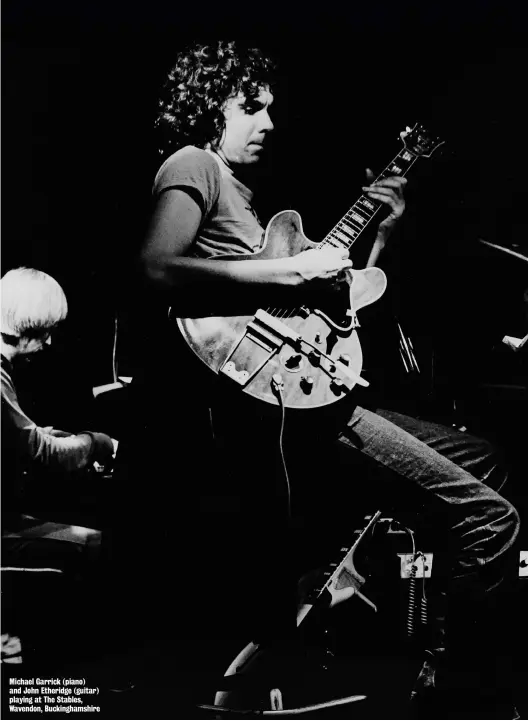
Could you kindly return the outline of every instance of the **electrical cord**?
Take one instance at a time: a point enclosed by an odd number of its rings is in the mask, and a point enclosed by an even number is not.
[[[414,620],[416,605],[416,576],[417,568],[414,563],[411,568],[409,583],[408,604],[407,621],[406,625],[407,631],[407,635],[410,639],[414,634]]]
[[[417,567],[415,563],[416,559],[416,545],[413,531],[406,527],[404,527],[408,534],[410,535],[412,544],[412,556],[413,562],[411,567],[409,583],[407,621],[406,625],[407,631],[407,635],[410,639],[414,634],[414,621],[416,605],[416,579]]]
[[[279,436],[279,450],[284,473],[287,492],[287,504],[288,518],[291,518],[291,487],[284,453],[283,442],[283,438],[285,422],[285,409],[283,393],[284,384],[282,378],[279,374],[275,374],[272,376],[271,385],[272,389],[278,399],[281,412],[281,418]]]
[[[283,393],[283,382],[281,376],[277,374],[272,377],[271,385],[273,391],[278,398],[281,411],[281,418],[279,436],[279,450],[286,484],[287,496],[287,504],[288,518],[291,518],[291,486],[284,453],[283,440],[285,421],[285,409]],[[213,418],[213,411],[210,405],[208,409],[210,431],[213,439],[213,443],[216,443],[216,436]]]
[[[213,444],[216,445],[216,441],[217,441],[216,435],[214,427],[213,414],[212,406],[209,406],[208,408],[209,422],[210,430],[212,438]]]
[[[420,551],[416,551],[414,532],[401,524],[398,524],[410,535],[412,544],[412,563],[409,582],[408,607],[406,628],[409,639],[414,635],[415,627],[414,621],[417,609],[416,586],[416,576],[418,569],[416,563],[421,557],[424,569],[422,580],[422,592],[420,600],[419,613],[419,618],[421,625],[426,626],[428,622],[428,610],[427,599],[425,591],[425,562],[426,558],[424,553]]]
[[[423,626],[426,626],[428,622],[428,612],[427,599],[425,595],[425,574],[424,576],[422,586],[422,597],[420,601],[420,621]]]
[[[118,378],[117,359],[117,346],[118,324],[117,312],[114,318],[114,333],[112,353],[112,364],[113,378],[113,382],[116,383]]]

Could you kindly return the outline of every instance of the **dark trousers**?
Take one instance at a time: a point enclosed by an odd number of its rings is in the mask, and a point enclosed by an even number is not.
[[[295,620],[295,585],[298,577],[286,520],[286,489],[278,445],[278,417],[271,419],[245,412],[235,401],[213,408],[212,419],[206,404],[189,401],[186,387],[161,398],[143,397],[141,419],[122,442],[115,486],[116,502],[110,509],[106,536],[111,580],[119,588],[113,599],[126,637],[126,613],[132,616],[128,629],[136,627],[140,617],[172,626],[176,635],[229,636],[234,623],[241,638],[278,632],[287,609],[284,629]],[[500,493],[508,474],[489,443],[450,428],[386,411],[356,407],[333,439],[329,429],[286,434],[284,444],[290,476],[294,514],[303,495],[311,496],[316,508],[332,509],[346,522],[347,508],[364,494],[366,484],[375,489],[376,505],[399,516],[411,510],[427,521],[437,537],[439,554],[434,570],[443,585],[432,646],[466,650],[483,638],[474,622],[478,610],[483,612],[487,633],[499,637],[500,618],[492,599],[509,570],[520,520],[514,507]],[[297,471],[297,455],[304,456],[304,479]],[[297,423],[287,411],[286,428],[291,431]],[[332,457],[331,464],[320,463],[322,453]],[[129,600],[119,603],[119,592]]]
[[[447,624],[437,623],[435,645],[464,646],[463,629],[469,630],[476,615],[475,610],[490,602],[493,592],[512,571],[514,564],[514,543],[519,530],[519,516],[513,505],[498,493],[506,483],[508,474],[492,446],[485,441],[439,424],[414,419],[392,411],[379,410],[375,412],[357,407],[337,443],[352,455],[358,451],[376,468],[375,475],[395,513],[416,509],[427,517],[429,524],[441,540],[436,571],[443,581],[448,603]],[[501,624],[501,619],[487,619],[489,637],[492,625]],[[444,630],[449,636],[444,639]]]

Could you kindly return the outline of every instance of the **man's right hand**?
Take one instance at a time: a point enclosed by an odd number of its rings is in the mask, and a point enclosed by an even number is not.
[[[317,283],[326,286],[333,284],[344,279],[344,272],[348,269],[352,267],[352,262],[349,258],[347,250],[329,247],[319,248],[310,249],[286,260],[298,277],[298,285],[304,285],[308,283],[312,286]]]

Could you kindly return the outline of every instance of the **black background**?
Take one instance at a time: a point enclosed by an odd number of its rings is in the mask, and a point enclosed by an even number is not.
[[[260,45],[279,60],[282,80],[275,103],[273,151],[264,169],[259,209],[263,220],[288,206],[301,212],[307,236],[321,238],[359,195],[365,167],[381,170],[399,149],[398,133],[420,120],[447,141],[433,159],[421,161],[407,189],[408,209],[384,261],[393,281],[385,303],[396,309],[411,332],[431,338],[439,350],[439,366],[456,385],[489,364],[487,355],[506,333],[523,335],[526,321],[522,302],[527,264],[481,246],[478,238],[526,249],[528,225],[526,214],[528,141],[525,92],[528,51],[523,46],[523,3],[398,3],[299,5],[243,3],[202,4],[19,2],[3,3],[3,269],[27,264],[49,271],[64,285],[70,304],[69,322],[49,357],[34,364],[68,390],[111,382],[114,318],[118,308],[123,317],[118,347],[119,372],[127,375],[142,331],[126,313],[127,284],[148,214],[151,182],[158,164],[152,129],[159,87],[176,54],[188,41],[231,36]],[[355,256],[357,266],[369,251],[365,241]]]
[[[382,263],[389,273],[390,289],[379,305],[381,317],[394,311],[423,354],[419,360],[433,375],[434,395],[449,406],[473,432],[485,431],[506,446],[518,475],[513,494],[524,521],[526,515],[524,418],[517,417],[519,405],[497,388],[515,383],[522,366],[500,343],[505,334],[522,336],[527,333],[528,313],[522,297],[528,285],[527,263],[479,244],[479,238],[527,251],[528,142],[526,18],[522,3],[454,2],[292,3],[140,3],[93,0],[89,2],[11,0],[3,3],[3,90],[2,274],[19,265],[35,266],[54,275],[65,288],[70,307],[68,322],[50,350],[23,369],[29,382],[19,384],[22,405],[36,422],[76,431],[92,428],[114,432],[92,420],[91,387],[113,381],[114,319],[119,316],[118,358],[120,374],[132,374],[135,351],[142,342],[143,330],[127,310],[130,293],[137,295],[131,272],[149,213],[151,184],[159,162],[152,131],[159,88],[178,51],[191,41],[233,37],[257,44],[278,58],[282,75],[274,107],[275,135],[261,178],[258,210],[264,222],[279,210],[292,207],[301,213],[306,234],[315,241],[324,235],[360,195],[366,166],[380,171],[400,148],[398,136],[403,127],[422,121],[447,142],[432,159],[419,162],[406,189],[407,209]],[[396,347],[381,344],[380,365],[399,364]],[[354,260],[359,267],[369,251],[367,239],[355,249]],[[494,390],[481,390],[485,382],[496,383]],[[163,353],[164,338],[152,352]]]

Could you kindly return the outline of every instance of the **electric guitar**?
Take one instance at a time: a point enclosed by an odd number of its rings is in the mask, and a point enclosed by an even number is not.
[[[346,282],[339,284],[338,289],[307,297],[301,307],[260,308],[256,305],[245,315],[235,315],[230,309],[219,316],[222,299],[215,297],[205,300],[215,307],[209,315],[207,307],[201,317],[177,318],[177,324],[188,346],[213,372],[229,379],[244,392],[265,402],[290,408],[305,409],[326,406],[344,397],[356,384],[367,386],[367,382],[360,376],[363,359],[357,332],[358,326],[357,311],[379,299],[386,289],[387,278],[380,268],[372,267],[362,270],[346,270]],[[311,248],[333,247],[349,249],[360,236],[383,204],[362,195],[320,243],[311,242],[303,233],[301,216],[295,211],[287,210],[276,214],[268,223],[262,248],[258,253],[220,256],[225,260],[287,258]],[[419,157],[429,157],[444,142],[436,137],[432,137],[420,124],[399,134],[404,146],[376,179],[380,180],[393,175],[406,175]]]

